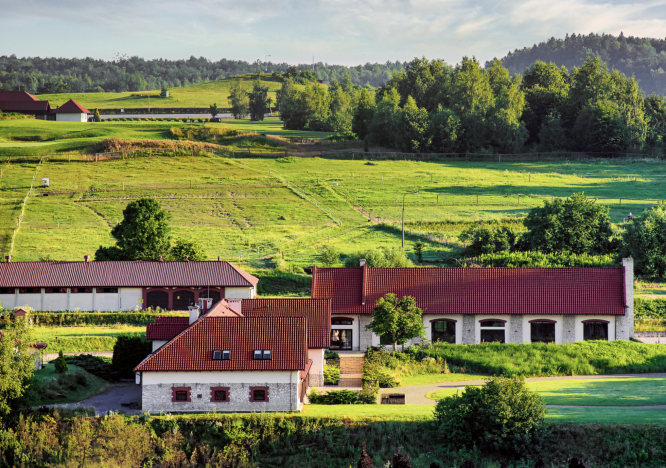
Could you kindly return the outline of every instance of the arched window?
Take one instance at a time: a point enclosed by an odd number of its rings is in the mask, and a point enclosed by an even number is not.
[[[535,343],[537,342],[548,343],[555,342],[555,327],[556,321],[543,319],[541,320],[534,320],[530,321],[531,335],[531,342]]]
[[[582,322],[583,324],[583,340],[601,340],[608,341],[608,326],[609,322],[602,320],[587,320]]]
[[[154,291],[149,291],[146,296],[146,308],[155,308],[168,309],[168,294],[166,291],[156,290]]]
[[[178,290],[173,292],[173,310],[188,310],[188,306],[192,306],[196,303],[194,299],[195,295],[193,291],[185,290]]]
[[[455,332],[456,326],[456,321],[448,319],[439,319],[431,321],[431,339],[433,343],[439,341],[448,343],[455,344],[456,340]]]

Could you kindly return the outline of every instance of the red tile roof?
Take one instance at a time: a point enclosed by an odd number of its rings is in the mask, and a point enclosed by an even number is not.
[[[50,106],[48,101],[0,101],[0,109],[4,112],[50,112]]]
[[[259,280],[227,262],[218,261],[184,262],[132,261],[94,261],[92,262],[22,262],[0,263],[0,287],[149,287],[172,286],[186,287],[195,286],[246,287],[255,286]]]
[[[148,324],[146,328],[146,339],[151,340],[170,341],[189,327],[189,321],[187,321],[183,324],[169,323],[159,324],[161,323]]]
[[[170,342],[150,355],[134,369],[138,371],[224,371],[247,370],[305,370],[307,365],[307,336],[306,319],[301,317],[211,317],[204,316]],[[272,360],[253,360],[253,353],[255,349],[272,350]],[[212,360],[213,350],[231,350],[231,360]]]
[[[304,316],[307,318],[308,332],[308,349],[315,349],[328,348],[330,343],[331,315],[331,301],[327,299],[243,299],[241,303],[241,311],[244,316]]]
[[[189,325],[189,316],[158,316],[155,320],[155,324],[184,324]]]
[[[331,312],[335,314],[370,314],[376,300],[388,293],[393,293],[400,297],[412,295],[425,314],[577,314],[604,315],[624,315],[624,268],[364,268],[313,268],[312,298],[328,298],[332,299]]]
[[[24,91],[0,91],[0,101],[19,101],[26,102],[35,101],[39,101],[39,99],[32,95]],[[41,102],[47,102],[46,100]]]
[[[91,112],[71,99],[59,107],[51,111],[52,114],[65,113],[83,113],[87,114]]]

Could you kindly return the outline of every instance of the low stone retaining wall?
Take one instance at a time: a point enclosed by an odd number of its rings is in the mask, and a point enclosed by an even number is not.
[[[635,338],[648,337],[666,337],[666,331],[636,331],[634,332],[634,336]]]

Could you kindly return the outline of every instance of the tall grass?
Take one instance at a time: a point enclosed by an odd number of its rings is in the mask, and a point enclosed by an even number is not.
[[[648,344],[625,341],[587,341],[561,345],[536,343],[526,344],[503,344],[495,343],[476,345],[454,345],[437,343],[417,351],[420,355],[446,359],[448,363],[463,367],[469,371],[500,375],[511,375],[525,377],[606,374],[666,372],[666,347],[656,344]]]

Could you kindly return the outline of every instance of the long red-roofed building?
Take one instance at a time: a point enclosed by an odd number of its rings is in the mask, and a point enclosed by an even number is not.
[[[50,120],[74,122],[87,122],[90,111],[71,99],[58,108],[51,108],[49,101],[41,100],[34,96],[24,91],[0,91],[0,111],[18,113],[29,115],[41,120]]]

